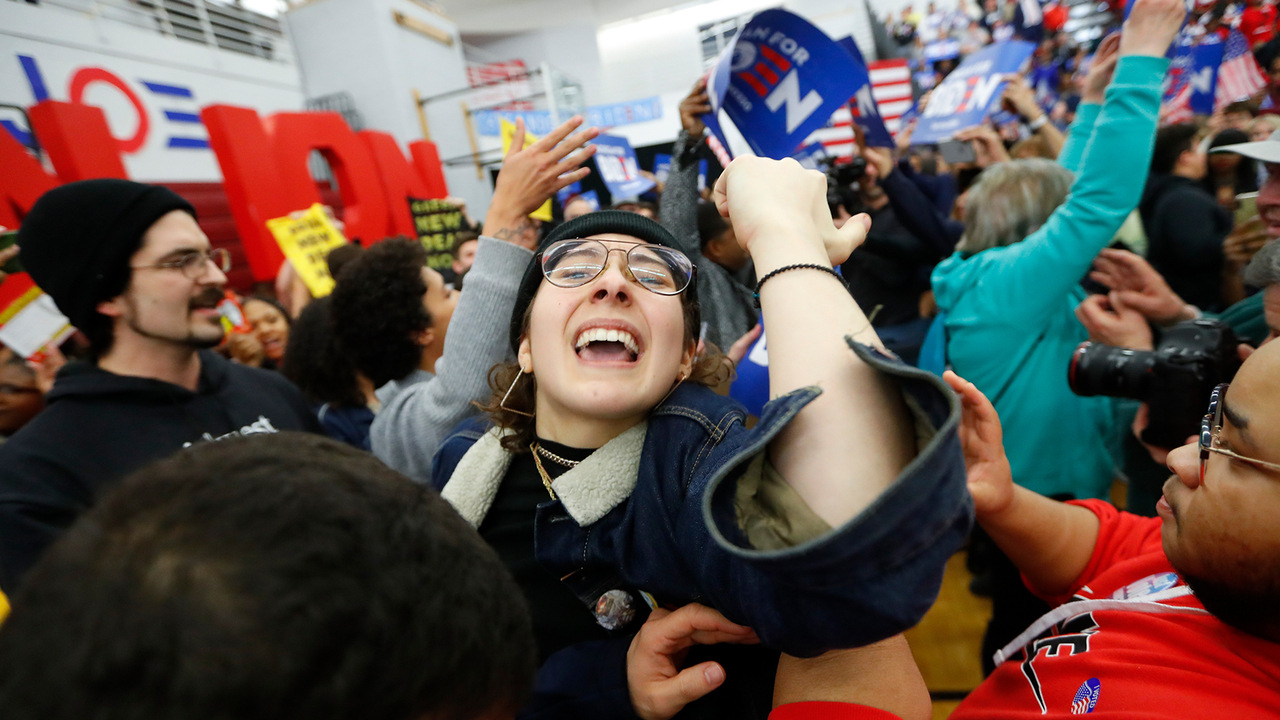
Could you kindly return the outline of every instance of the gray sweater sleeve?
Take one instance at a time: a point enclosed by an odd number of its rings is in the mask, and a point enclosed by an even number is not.
[[[533,254],[524,248],[488,237],[481,237],[473,266],[468,273],[447,333],[443,355],[436,363],[436,374],[428,380],[410,385],[384,402],[371,427],[370,436],[373,453],[389,466],[424,484],[430,483],[433,457],[440,444],[458,423],[477,412],[471,402],[487,400],[490,394],[487,379],[491,367],[508,359],[508,327],[522,275]]]
[[[753,290],[740,284],[729,271],[703,255],[697,224],[697,210],[699,199],[697,188],[698,166],[696,162],[685,167],[681,162],[685,150],[693,139],[682,129],[673,147],[670,173],[660,199],[660,221],[676,239],[681,249],[697,267],[697,286],[703,321],[707,324],[706,339],[724,350],[757,323]]]
[[[698,166],[694,163],[687,167],[681,164],[682,157],[693,140],[686,131],[681,130],[673,147],[669,175],[660,197],[659,210],[660,223],[678,240],[680,250],[696,261],[701,259],[701,245],[697,222],[697,206],[700,198],[697,188]]]

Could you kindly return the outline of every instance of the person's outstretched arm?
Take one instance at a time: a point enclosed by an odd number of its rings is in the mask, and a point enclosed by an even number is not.
[[[1005,312],[1007,321],[1038,327],[1087,272],[1095,256],[1107,245],[1139,201],[1150,162],[1163,80],[1169,62],[1163,55],[1179,28],[1186,9],[1178,0],[1138,0],[1124,27],[1115,56],[1105,59],[1100,51],[1090,75],[1105,74],[1107,65],[1114,62],[1114,74],[1106,91],[1106,102],[1095,126],[1079,172],[1064,203],[1055,210],[1044,225],[1019,243],[989,251],[999,253],[1003,262],[991,264],[982,281],[989,303]]]
[[[1073,172],[1078,171],[1086,149],[1105,100],[1105,92],[1111,73],[1102,73],[1095,69],[1101,61],[1112,55],[1118,50],[1120,38],[1119,34],[1112,34],[1100,44],[1094,56],[1093,64],[1085,80],[1080,103],[1077,108],[1076,117],[1070,128],[1058,155],[1057,161],[1063,167]]]
[[[897,169],[888,148],[867,147],[864,153],[868,160],[876,165],[880,178],[879,182],[888,197],[896,217],[911,234],[922,243],[922,249],[927,257],[921,262],[935,261],[951,253],[963,233],[963,224],[946,218],[936,208],[932,202],[916,184]]]
[[[826,178],[821,172],[806,170],[792,159],[779,161],[746,156],[732,162],[715,186],[714,198],[718,208],[733,224],[736,237],[751,257],[761,279],[760,302],[769,336],[769,373],[771,398],[808,386],[819,386],[824,392],[802,409],[769,445],[771,463],[812,510],[832,527],[839,527],[863,510],[897,477],[916,452],[913,428],[896,382],[851,352],[847,339],[883,348],[869,321],[837,276],[813,267],[781,271],[798,264],[827,269],[845,260],[864,239],[871,220],[863,213],[835,229],[826,200]],[[850,482],[833,468],[859,468],[858,482]]]
[[[675,237],[680,249],[702,268],[701,242],[697,222],[697,207],[700,198],[697,187],[698,161],[686,162],[686,155],[700,142],[705,128],[700,116],[710,111],[710,103],[705,91],[705,79],[699,79],[690,92],[681,102],[679,108],[682,127],[672,150],[670,171],[659,200],[659,222]]]
[[[450,323],[442,356],[437,362],[435,378],[416,384],[385,401],[369,432],[373,454],[393,468],[424,484],[431,482],[432,458],[449,431],[465,418],[478,412],[471,403],[486,400],[490,393],[487,379],[490,369],[508,356],[506,329],[515,304],[519,283],[538,241],[527,216],[558,190],[585,176],[589,171],[579,166],[594,153],[594,145],[578,150],[598,133],[594,128],[573,132],[583,121],[574,117],[526,149],[514,141],[498,176],[494,197],[487,214],[474,265],[469,272]],[[522,121],[517,122],[516,138],[524,134]]]
[[[1055,501],[1013,483],[1010,466],[1003,447],[1000,420],[989,400],[971,383],[948,370],[943,377],[962,400],[962,419],[959,432],[965,458],[968,486],[973,499],[977,521],[1013,562],[1033,590],[1043,596],[1055,596],[1068,592],[1089,564],[1098,538],[1100,520],[1087,508]]]

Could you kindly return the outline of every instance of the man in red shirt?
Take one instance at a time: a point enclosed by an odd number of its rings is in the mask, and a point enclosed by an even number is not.
[[[1097,500],[1060,503],[1013,484],[994,407],[974,386],[948,371],[946,378],[962,399],[964,411],[960,432],[978,521],[1019,568],[1029,589],[1057,606],[996,654],[997,669],[951,715],[952,720],[1053,718],[1095,713],[1104,718],[1280,718],[1280,343],[1267,343],[1248,358],[1230,385],[1215,389],[1199,441],[1171,451],[1167,460],[1174,475],[1166,482],[1156,518],[1137,517]],[[804,700],[777,706],[770,720],[885,720],[906,715],[888,714],[866,689],[837,674],[827,683],[801,665],[815,682],[779,701]],[[899,687],[910,687],[911,673],[899,671]],[[778,683],[783,688],[785,665],[780,665]]]
[[[1232,383],[1215,389],[1199,441],[1171,451],[1167,460],[1174,475],[1167,481],[1156,519],[1130,515],[1098,500],[1058,503],[1014,484],[1003,448],[999,420],[989,401],[972,385],[950,372],[945,376],[963,401],[962,440],[978,521],[1020,569],[1030,590],[1058,606],[996,654],[997,669],[951,714],[952,720],[1057,717],[1088,713],[1124,718],[1280,718],[1280,343],[1268,343],[1249,356]],[[877,717],[865,708],[827,703],[800,703],[776,708],[774,720]]]
[[[1239,28],[1251,48],[1255,50],[1273,38],[1276,30],[1277,16],[1277,10],[1275,5],[1258,0],[1245,0],[1245,6],[1240,17]]]

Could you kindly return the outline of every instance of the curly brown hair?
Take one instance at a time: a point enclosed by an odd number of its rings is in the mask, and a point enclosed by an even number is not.
[[[530,444],[536,439],[536,424],[535,420],[537,384],[533,374],[520,375],[520,367],[517,361],[497,364],[490,370],[488,380],[492,394],[487,404],[476,404],[488,414],[493,424],[509,432],[500,440],[502,448],[513,454],[528,452]],[[684,380],[709,387],[720,386],[733,376],[733,365],[717,346],[708,342],[701,354],[695,357],[690,376]],[[698,343],[693,331],[699,316],[698,304],[682,294],[685,346]],[[530,326],[533,304],[531,301],[522,320],[522,334],[527,333]]]

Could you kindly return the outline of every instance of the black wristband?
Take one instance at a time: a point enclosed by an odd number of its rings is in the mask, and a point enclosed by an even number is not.
[[[760,308],[760,291],[765,282],[777,275],[788,271],[800,269],[811,269],[823,271],[835,277],[847,290],[848,286],[842,276],[834,269],[825,265],[809,263],[782,266],[768,273],[757,282],[754,293],[754,304],[756,308]]]

